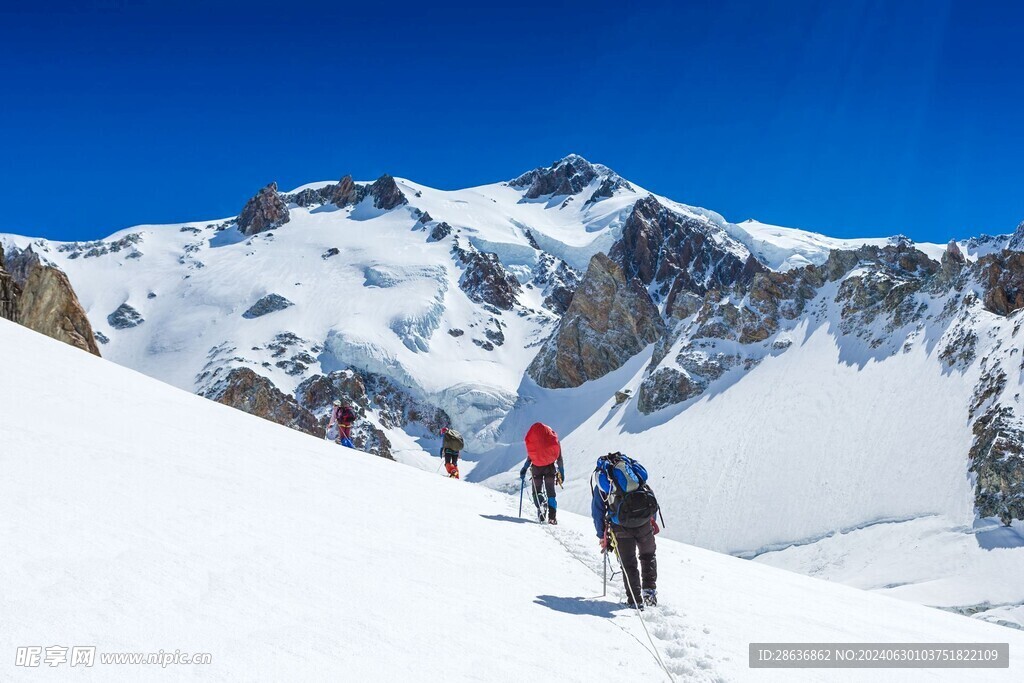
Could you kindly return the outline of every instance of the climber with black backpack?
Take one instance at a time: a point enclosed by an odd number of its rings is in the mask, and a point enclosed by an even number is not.
[[[449,427],[445,427],[440,430],[443,441],[440,454],[444,461],[444,465],[449,477],[459,479],[458,461],[461,451],[464,447],[464,440],[460,433]]]
[[[657,569],[655,536],[660,530],[655,519],[660,507],[648,483],[648,473],[640,463],[618,452],[599,457],[591,482],[593,491],[592,516],[602,552],[612,551],[618,559],[623,572],[628,606],[638,609],[657,605]]]

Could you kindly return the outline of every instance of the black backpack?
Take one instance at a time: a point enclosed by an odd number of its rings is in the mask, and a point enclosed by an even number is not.
[[[609,486],[605,499],[608,510],[608,518],[614,524],[629,528],[640,527],[647,523],[658,513],[659,505],[653,492],[647,482],[647,470],[634,460],[619,453],[613,453],[598,459],[596,474],[599,484],[602,473]]]

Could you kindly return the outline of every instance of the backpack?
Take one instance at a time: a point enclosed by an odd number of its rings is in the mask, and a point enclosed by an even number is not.
[[[448,428],[444,435],[443,442],[443,449],[450,450],[457,452],[461,452],[464,448],[464,440],[461,434],[452,428]]]
[[[609,519],[613,524],[630,528],[641,527],[658,513],[659,505],[653,492],[647,482],[648,475],[646,469],[636,461],[619,453],[613,453],[598,459],[595,473],[598,481],[598,488],[605,496]],[[608,485],[607,493],[603,489],[601,475]]]
[[[556,432],[549,426],[539,422],[533,424],[528,431],[524,439],[528,455],[532,464],[538,467],[548,466],[556,462],[561,453],[561,449]]]

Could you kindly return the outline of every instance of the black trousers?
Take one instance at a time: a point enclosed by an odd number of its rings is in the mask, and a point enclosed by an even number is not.
[[[640,527],[631,528],[612,525],[611,529],[616,545],[621,566],[622,566],[628,599],[634,604],[639,604],[642,600],[641,593],[643,589],[656,589],[657,577],[656,544],[652,526],[648,523]]]
[[[539,467],[531,464],[532,490],[535,504],[540,508],[540,491],[545,491],[549,508],[549,518],[554,518],[557,507],[555,478],[557,470],[555,464]]]

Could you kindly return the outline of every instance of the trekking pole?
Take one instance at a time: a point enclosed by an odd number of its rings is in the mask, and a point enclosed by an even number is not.
[[[667,528],[667,527],[664,520],[663,514],[659,505],[658,510],[658,514],[661,519],[662,525],[662,529]]]
[[[607,593],[607,579],[608,561],[608,557],[607,550],[604,550],[603,553],[604,557],[603,568],[603,584],[602,597],[606,597]]]
[[[522,514],[522,506],[523,498],[525,483],[525,478],[521,478],[521,490],[519,506],[519,517],[521,520]]]

